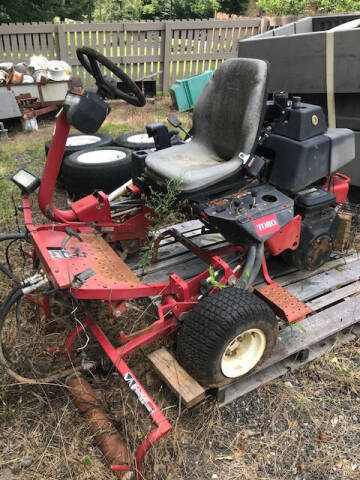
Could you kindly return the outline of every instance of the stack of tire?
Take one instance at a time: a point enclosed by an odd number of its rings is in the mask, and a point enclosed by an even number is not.
[[[154,148],[154,141],[145,132],[136,132],[131,134],[121,135],[114,140],[110,135],[97,133],[92,135],[76,134],[68,137],[58,182],[59,186],[66,190],[72,199],[78,199],[97,190],[101,190],[108,194],[123,184],[131,178],[131,151]],[[46,155],[50,147],[50,140],[45,145]]]

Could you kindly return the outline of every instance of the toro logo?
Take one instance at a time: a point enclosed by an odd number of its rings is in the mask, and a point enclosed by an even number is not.
[[[261,218],[254,221],[254,225],[257,233],[260,237],[263,237],[275,232],[280,228],[277,218],[275,214],[272,214]]]

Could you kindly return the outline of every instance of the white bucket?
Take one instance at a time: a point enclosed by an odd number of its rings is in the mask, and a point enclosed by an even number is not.
[[[47,71],[42,69],[38,69],[40,70],[35,70],[33,74],[33,77],[36,83],[40,83],[42,80],[43,78],[46,82],[47,78]]]
[[[26,119],[21,119],[21,120],[23,131],[31,131],[38,130],[38,125],[36,117],[32,118]]]

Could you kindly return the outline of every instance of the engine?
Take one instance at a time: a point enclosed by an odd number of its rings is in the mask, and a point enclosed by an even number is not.
[[[279,92],[274,94],[272,101],[268,101],[265,115],[264,130],[257,153],[268,159],[270,163],[266,180],[276,187],[293,195],[324,178],[335,173],[355,158],[355,136],[353,131],[348,129],[328,129],[324,113],[321,107],[314,105],[302,103],[300,97],[294,97],[290,101],[286,92]]]
[[[335,208],[336,204],[336,196],[330,191],[318,188],[310,188],[301,192],[296,196],[294,205],[295,213],[301,215],[302,219],[300,240],[300,244],[296,250],[287,250],[283,256],[286,261],[300,269],[314,270],[328,261],[333,247],[339,224],[339,219]]]

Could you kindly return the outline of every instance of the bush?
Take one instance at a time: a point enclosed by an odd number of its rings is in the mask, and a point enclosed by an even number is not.
[[[258,5],[266,14],[283,15],[298,15],[303,13],[308,6],[309,0],[258,0]]]

